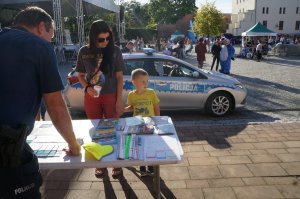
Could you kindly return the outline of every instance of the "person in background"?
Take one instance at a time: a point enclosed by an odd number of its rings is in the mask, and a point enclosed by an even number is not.
[[[231,44],[230,45],[230,40],[226,38],[222,38],[223,42],[223,44],[221,52],[220,51],[221,68],[219,72],[230,75],[231,64],[231,60],[235,61],[234,56],[235,50]],[[223,56],[222,56],[223,52],[222,51],[226,52],[227,54],[227,56],[224,56],[227,59],[222,58]]]
[[[132,53],[133,52],[134,44],[132,41],[129,41],[126,45],[121,51],[123,53]]]
[[[213,44],[212,49],[213,60],[211,68],[212,71],[215,63],[215,61],[217,61],[216,64],[216,71],[218,71],[219,64],[220,60],[220,50],[221,52],[220,40],[217,38],[215,41],[214,46]]]
[[[259,39],[258,42],[258,43],[256,47],[256,52],[257,60],[259,63],[262,57],[263,46],[262,45]]]
[[[142,36],[140,39],[140,50],[144,50],[143,49],[145,45],[143,38]]]
[[[26,138],[31,132],[34,126],[35,118],[43,98],[49,114],[54,126],[68,144],[69,148],[65,150],[68,155],[79,155],[81,149],[75,137],[72,126],[71,119],[68,110],[61,93],[64,88],[57,66],[57,62],[53,47],[50,42],[54,35],[54,21],[48,13],[39,7],[27,7],[16,15],[11,28],[5,28],[0,31],[0,50],[1,72],[3,76],[0,80],[1,95],[0,100],[0,162],[0,198],[10,198],[35,199],[42,198],[39,189],[42,183],[42,178],[40,172],[37,158],[33,151],[26,142]]]
[[[129,92],[127,100],[127,107],[125,107],[124,111],[127,112],[133,112],[133,116],[135,116],[140,115],[144,117],[155,116],[160,116],[160,113],[159,100],[154,90],[148,88],[148,81],[149,77],[148,73],[144,70],[140,68],[132,71],[131,76],[131,78],[132,82],[136,89],[130,92]],[[152,174],[153,172],[153,166],[148,166],[148,167],[147,171],[145,166],[141,166],[140,168],[141,174],[142,177],[147,175],[147,172]]]
[[[202,38],[200,38],[196,46],[195,47],[195,51],[197,55],[198,66],[199,68],[203,68],[203,64],[206,59],[205,58],[205,54],[207,51],[206,49],[206,45],[204,43],[204,39]]]
[[[84,89],[85,94],[84,97],[84,105],[86,114],[88,119],[117,118],[123,114],[124,109],[122,100],[123,82],[124,60],[123,62],[122,54],[119,47],[115,46],[112,31],[104,20],[97,20],[92,23],[89,34],[89,43],[81,48],[78,55],[76,67],[75,69],[78,73],[78,78]],[[98,178],[102,178],[108,169],[104,168],[96,168],[95,175]],[[112,168],[112,174],[113,178],[119,178],[122,173],[122,168]],[[95,86],[101,86],[100,95],[97,91]]]

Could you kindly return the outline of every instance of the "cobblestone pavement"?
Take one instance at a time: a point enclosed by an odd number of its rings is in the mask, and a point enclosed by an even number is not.
[[[175,124],[184,152],[184,162],[177,165],[167,165],[161,166],[161,198],[203,199],[217,198],[224,199],[243,199],[300,198],[300,122],[287,123],[250,124],[240,125],[209,125],[182,127]],[[111,174],[101,181],[94,177],[94,169],[69,170],[43,170],[44,182],[41,191],[44,199],[56,199],[65,198],[69,199],[124,198],[134,199],[139,198],[153,198],[152,177],[141,179],[138,174],[131,170],[124,168],[124,177],[119,180],[112,179]]]
[[[273,56],[266,56],[260,63],[254,60],[237,58],[232,63],[231,72],[232,76],[236,78],[246,86],[248,92],[247,105],[246,107],[236,111],[236,116],[231,119],[239,119],[243,118],[249,121],[262,122],[279,121],[283,122],[292,121],[300,121],[300,83],[299,79],[300,75],[300,57],[289,57],[281,58]],[[206,56],[206,61],[203,68],[209,70],[212,62],[212,54],[207,53]],[[197,63],[194,52],[192,55],[187,57],[186,61],[196,65]],[[235,52],[239,52],[238,47]]]

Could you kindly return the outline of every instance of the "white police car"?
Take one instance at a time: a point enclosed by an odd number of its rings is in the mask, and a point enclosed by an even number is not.
[[[155,90],[160,100],[160,106],[161,110],[176,110],[199,109],[205,109],[207,113],[216,116],[222,116],[233,111],[236,107],[245,105],[246,101],[247,92],[244,86],[237,80],[230,76],[215,72],[200,69],[186,62],[171,56],[156,53],[152,53],[149,49],[144,53],[124,53],[123,57],[125,64],[123,91],[123,100],[125,105],[127,97],[129,91],[135,89],[131,82],[131,71],[138,68],[143,68],[149,73],[149,87]],[[69,107],[79,110],[84,110],[84,90],[79,82],[77,81],[76,72],[72,71],[69,75],[68,80],[68,84],[64,91],[64,97]]]

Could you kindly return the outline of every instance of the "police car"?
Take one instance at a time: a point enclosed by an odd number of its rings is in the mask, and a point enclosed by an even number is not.
[[[230,76],[222,74],[218,72],[204,70],[194,66],[184,61],[171,56],[158,53],[153,53],[152,49],[145,49],[144,53],[124,53],[123,57],[125,64],[123,90],[123,100],[125,105],[129,91],[135,89],[131,82],[131,71],[138,68],[142,68],[148,72],[149,76],[149,87],[155,90],[160,101],[160,106],[161,110],[176,110],[199,109],[205,109],[208,114],[215,116],[222,116],[231,112],[237,107],[245,105],[247,93],[246,88],[237,80]],[[68,84],[64,91],[64,97],[69,107],[76,110],[84,110],[84,90],[78,81],[76,72],[72,71],[68,77]]]

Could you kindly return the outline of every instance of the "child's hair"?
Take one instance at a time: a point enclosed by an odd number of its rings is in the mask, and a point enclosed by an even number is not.
[[[131,74],[131,80],[135,80],[137,77],[142,75],[143,76],[148,76],[148,74],[144,69],[140,68],[133,70]]]

